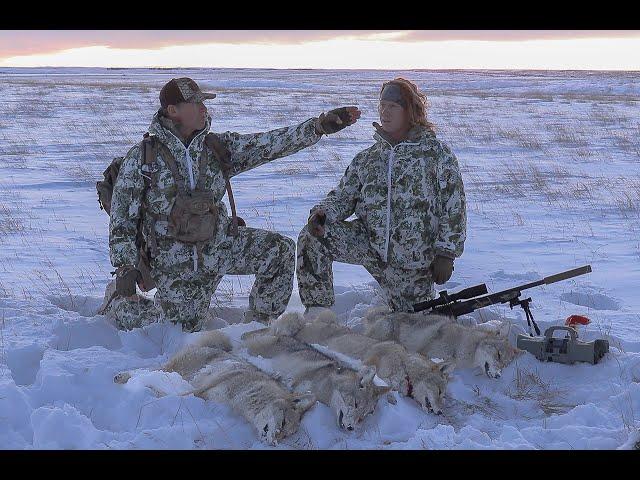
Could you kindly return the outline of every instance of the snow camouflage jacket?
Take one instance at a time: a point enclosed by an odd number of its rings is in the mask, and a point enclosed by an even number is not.
[[[114,187],[110,219],[109,234],[110,258],[113,266],[137,265],[139,253],[135,243],[137,224],[141,217],[141,207],[143,203],[144,183],[143,175],[153,179],[150,187],[146,192],[146,202],[150,213],[158,215],[169,215],[177,193],[177,187],[170,171],[159,152],[153,164],[145,166],[140,145],[136,145],[129,150],[123,162]],[[261,165],[277,158],[290,155],[317,142],[322,136],[315,131],[316,118],[312,118],[298,125],[255,134],[244,134],[225,132],[217,136],[231,153],[233,167],[229,175],[233,176]],[[186,187],[194,188],[200,174],[206,175],[205,189],[212,191],[219,213],[215,237],[211,241],[217,245],[228,239],[227,230],[231,221],[222,199],[225,193],[225,181],[217,160],[209,153],[204,172],[198,172],[198,165],[205,138],[210,129],[211,119],[208,115],[205,128],[194,135],[187,148],[163,123],[164,119],[156,112],[148,131],[170,150],[175,159],[179,175],[183,178]],[[156,239],[163,250],[168,250],[179,259],[195,255],[195,247],[174,240],[167,236],[167,221],[156,220],[155,225]],[[149,215],[143,215],[142,232],[147,239],[153,222]],[[198,269],[195,259],[193,268]]]
[[[445,143],[439,140],[431,130],[417,125],[409,133],[408,140],[395,144],[383,137],[379,131],[374,134],[375,144],[357,154],[347,168],[337,187],[328,194],[326,198],[312,209],[312,213],[318,208],[323,207],[327,214],[327,222],[342,221],[354,213],[367,228],[370,244],[384,262],[396,267],[410,269],[421,269],[429,266],[436,254],[454,258],[461,256],[466,236],[466,207],[464,189],[456,157]]]

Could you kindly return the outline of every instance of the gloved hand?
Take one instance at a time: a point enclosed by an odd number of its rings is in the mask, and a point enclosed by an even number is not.
[[[122,297],[128,297],[136,294],[136,283],[142,282],[142,275],[135,267],[128,265],[127,266],[119,267],[116,271],[116,295]]]
[[[308,229],[311,235],[316,237],[320,237],[324,236],[325,230],[324,226],[326,222],[326,212],[322,209],[316,209],[311,215],[308,220]]]
[[[359,109],[353,105],[349,107],[342,107],[328,111],[327,113],[322,113],[318,118],[316,122],[316,131],[321,134],[330,134],[335,133],[350,125],[354,124],[360,117],[361,113]]]
[[[454,260],[451,258],[439,255],[436,255],[435,259],[434,259],[429,267],[429,270],[435,283],[441,285],[445,283],[451,278],[454,268]]]

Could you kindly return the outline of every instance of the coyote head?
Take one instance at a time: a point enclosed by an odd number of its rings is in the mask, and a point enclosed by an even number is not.
[[[350,370],[343,370],[339,373],[332,375],[332,386],[333,390],[330,403],[336,415],[337,421],[339,427],[350,431],[354,430],[355,426],[363,420],[365,416],[373,412],[380,396],[388,392],[391,388],[375,385],[373,381],[376,371],[374,367],[365,367],[356,373]]]
[[[439,415],[442,414],[445,394],[450,374],[456,365],[451,362],[446,362],[436,363],[416,355],[412,355],[410,360],[407,365],[407,379],[409,383],[409,391],[407,395],[415,399],[421,406],[423,410]]]
[[[510,345],[507,338],[502,336],[501,331],[494,335],[489,335],[478,344],[474,356],[474,365],[480,367],[485,374],[491,378],[499,378],[503,370],[520,352],[515,348]]]
[[[311,394],[301,394],[293,393],[289,399],[279,399],[267,405],[256,417],[256,426],[260,439],[264,442],[270,445],[277,445],[279,441],[296,432],[299,426],[302,417],[305,412],[315,404],[316,398]]]

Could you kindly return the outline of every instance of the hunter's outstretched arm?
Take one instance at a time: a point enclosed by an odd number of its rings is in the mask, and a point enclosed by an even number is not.
[[[121,166],[113,191],[109,230],[110,259],[112,264],[115,268],[127,265],[138,265],[138,250],[135,243],[138,222],[140,218],[140,208],[143,202],[144,182],[141,170],[141,150],[139,146],[134,146],[127,154]]]
[[[466,202],[463,183],[456,157],[446,144],[442,144],[442,149],[439,153],[438,172],[438,199],[441,211],[438,235],[435,245],[436,253],[451,258],[460,257],[463,252],[466,235]]]
[[[230,151],[233,165],[230,175],[233,176],[264,164],[275,159],[293,154],[318,142],[323,135],[316,130],[317,118],[313,117],[296,126],[285,127],[265,132],[249,134],[241,134],[233,132],[223,132],[219,137]]]
[[[330,191],[322,201],[311,209],[312,214],[316,209],[323,209],[326,213],[327,217],[327,221],[331,223],[344,220],[354,213],[362,185],[359,178],[356,173],[356,163],[362,160],[363,155],[359,152],[347,168],[337,187]]]

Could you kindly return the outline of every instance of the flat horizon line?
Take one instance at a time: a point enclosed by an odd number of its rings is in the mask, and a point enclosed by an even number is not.
[[[0,73],[4,73],[3,69],[23,70],[46,69],[79,69],[126,70],[246,70],[285,71],[289,70],[293,71],[297,70],[306,71],[420,71],[449,72],[454,71],[497,72],[613,72],[636,73],[640,72],[640,70],[608,69],[572,69],[550,68],[545,69],[539,68],[390,68],[305,68],[301,67],[281,68],[275,67],[271,68],[259,67],[108,67],[66,66],[22,66],[16,67],[6,66],[0,68]]]

